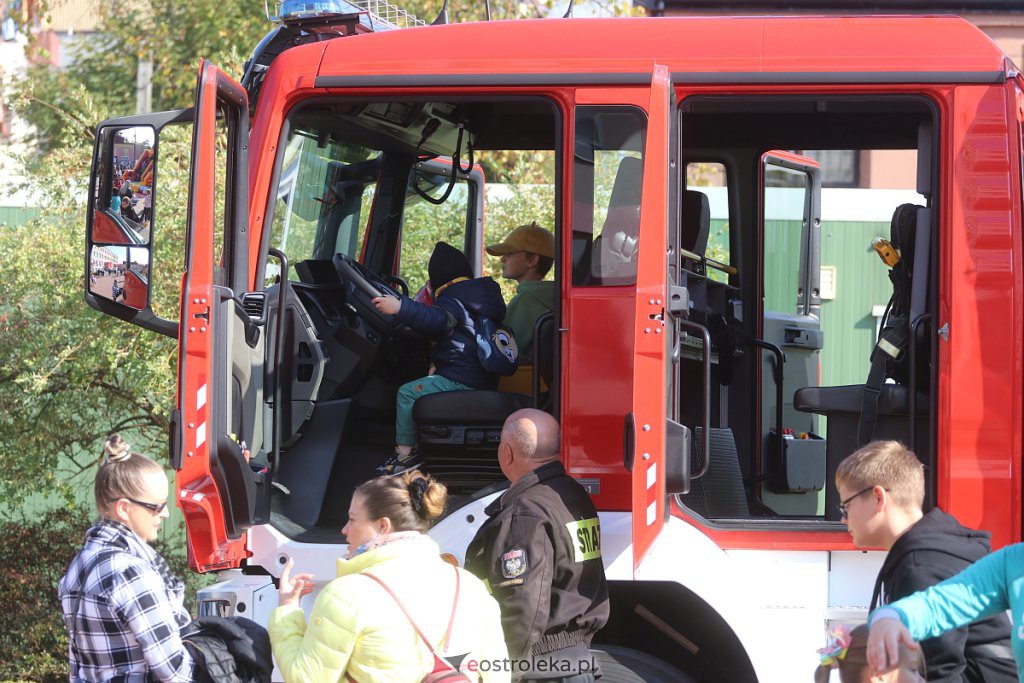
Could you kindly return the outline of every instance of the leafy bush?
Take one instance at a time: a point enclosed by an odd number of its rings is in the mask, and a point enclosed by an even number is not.
[[[56,587],[72,559],[81,547],[85,531],[93,521],[93,514],[83,507],[54,509],[30,520],[6,520],[0,523],[0,536],[4,541],[4,550],[0,555],[0,680],[66,681],[68,672],[67,660],[68,638],[62,621]],[[170,538],[152,544],[167,560],[173,572],[186,580],[186,605],[198,588],[210,582],[206,576],[193,574],[188,567],[182,538]]]

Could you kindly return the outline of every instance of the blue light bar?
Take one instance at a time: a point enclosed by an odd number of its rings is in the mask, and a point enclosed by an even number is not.
[[[272,0],[264,0],[264,8],[268,20],[274,23],[287,24],[320,18],[359,16],[359,22],[372,31],[386,30],[426,25],[423,21],[385,0]],[[271,11],[272,3],[276,12]]]

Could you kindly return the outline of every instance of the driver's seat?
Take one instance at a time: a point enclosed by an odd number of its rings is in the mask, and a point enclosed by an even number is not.
[[[452,489],[476,490],[491,483],[505,479],[495,457],[505,419],[517,410],[534,406],[534,398],[525,394],[481,390],[433,393],[418,399],[413,406],[413,417],[417,427],[417,447],[422,457],[425,469]],[[546,386],[553,387],[556,326],[553,314],[547,313],[539,319],[535,328],[535,369]],[[544,408],[548,397],[542,394],[538,398],[538,407]]]

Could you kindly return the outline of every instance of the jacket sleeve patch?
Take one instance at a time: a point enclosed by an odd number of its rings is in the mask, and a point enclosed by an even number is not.
[[[525,549],[521,548],[517,548],[504,553],[501,557],[501,564],[502,574],[505,579],[513,579],[525,574],[529,567],[527,554]]]
[[[594,517],[583,520],[570,522],[566,524],[574,549],[575,562],[580,563],[588,560],[599,559],[601,555],[600,530],[600,523],[598,518]]]

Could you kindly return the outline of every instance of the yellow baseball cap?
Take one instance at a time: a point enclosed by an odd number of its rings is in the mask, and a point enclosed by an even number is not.
[[[524,251],[554,259],[555,247],[553,234],[548,230],[539,226],[535,221],[529,224],[520,226],[511,231],[502,242],[486,246],[487,253],[493,256],[500,256],[520,251]]]

